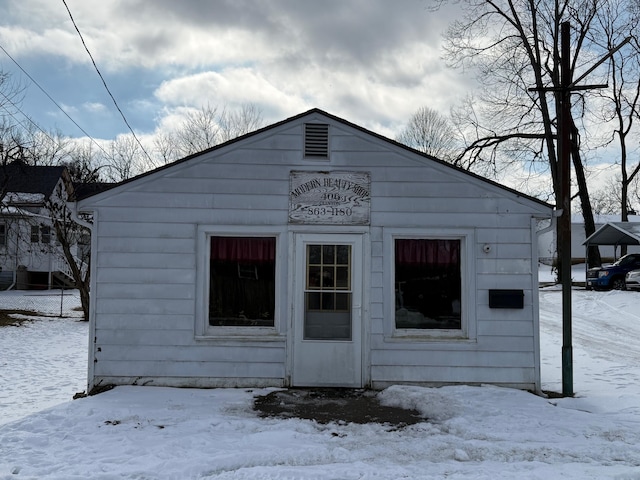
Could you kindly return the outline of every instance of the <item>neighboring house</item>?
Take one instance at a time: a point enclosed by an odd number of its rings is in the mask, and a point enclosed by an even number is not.
[[[0,201],[0,289],[43,289],[55,286],[71,286],[73,282],[68,266],[56,237],[49,210],[45,206],[46,202],[58,203],[67,201],[73,190],[66,167],[60,166],[32,166],[16,161],[10,164],[0,167],[0,184],[2,195]]]
[[[584,227],[584,221],[581,214],[573,214],[571,220],[571,253],[573,263],[584,263],[586,252],[584,243],[586,239]],[[556,230],[555,228],[544,233],[540,237],[538,254],[541,262],[548,265],[554,265],[557,256],[556,245]],[[612,246],[600,245],[599,248],[603,262],[611,262],[620,257],[620,248]],[[595,215],[595,224],[596,230],[604,225],[608,223],[620,221],[620,215]],[[629,215],[628,222],[640,222],[640,216],[636,215]],[[638,247],[630,246],[628,252],[640,252]]]
[[[382,388],[397,383],[428,385],[485,383],[534,390],[541,388],[538,313],[537,225],[549,223],[553,208],[549,205],[418,152],[323,111],[315,109],[140,176],[77,202],[77,211],[93,214],[90,334],[89,390],[109,383],[197,387],[318,386]]]

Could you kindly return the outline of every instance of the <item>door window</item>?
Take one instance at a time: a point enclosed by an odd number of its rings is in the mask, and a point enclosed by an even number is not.
[[[329,244],[307,244],[306,249],[304,340],[351,340],[352,335],[351,320],[351,300],[352,296],[351,273],[351,245]]]

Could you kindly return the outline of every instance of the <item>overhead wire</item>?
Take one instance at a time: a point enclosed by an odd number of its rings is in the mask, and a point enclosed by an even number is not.
[[[32,83],[38,87],[38,88],[64,115],[106,155],[108,154],[101,145],[87,132],[71,117],[41,85],[17,62],[1,44],[0,48],[4,53],[27,77]],[[27,115],[3,93],[3,96],[32,123],[42,132],[46,134],[51,138],[48,134]],[[12,115],[14,119],[16,118]]]
[[[19,106],[14,103],[5,93],[0,90],[0,94],[4,98],[5,102],[9,103],[15,109],[23,115],[34,127],[47,136],[52,140],[51,136],[45,131],[32,119],[21,110]],[[3,103],[2,107],[8,115],[12,117],[21,127],[27,130],[27,128],[23,122],[14,115],[15,114],[6,107]]]
[[[115,98],[110,90],[91,53],[81,33],[65,0],[62,0],[73,25],[78,34],[85,49],[90,58],[93,65],[105,88],[126,125],[143,152],[152,163],[153,161],[135,133],[118,104]]]

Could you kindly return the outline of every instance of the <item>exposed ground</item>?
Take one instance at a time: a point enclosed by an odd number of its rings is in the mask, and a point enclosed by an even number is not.
[[[43,316],[35,311],[23,310],[0,310],[0,327],[5,326],[17,326],[24,322],[30,320],[27,318],[20,318],[23,317],[28,317]]]
[[[254,403],[254,408],[263,417],[298,418],[314,420],[322,424],[333,422],[342,423],[375,423],[386,424],[401,428],[405,426],[427,421],[418,411],[389,406],[381,405],[375,391],[358,389],[322,388],[311,388],[307,389],[291,389],[272,392],[265,396],[257,397]]]

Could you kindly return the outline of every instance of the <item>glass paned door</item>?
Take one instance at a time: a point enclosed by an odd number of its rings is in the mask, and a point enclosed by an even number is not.
[[[304,324],[304,340],[351,340],[352,335],[351,316],[351,245],[333,244],[306,244],[306,274]]]
[[[362,353],[363,324],[362,315],[363,291],[363,234],[297,233],[294,238],[294,251],[292,294],[292,345],[290,358],[291,386],[317,386],[361,388],[364,380]]]

